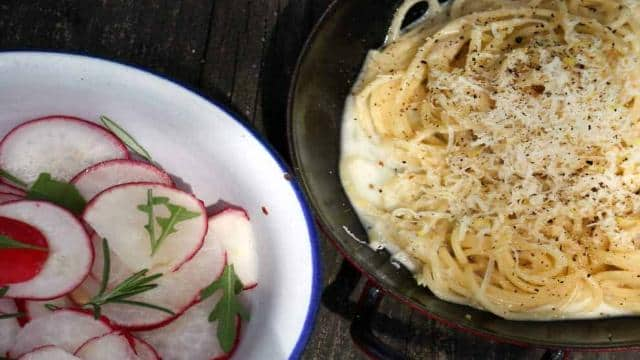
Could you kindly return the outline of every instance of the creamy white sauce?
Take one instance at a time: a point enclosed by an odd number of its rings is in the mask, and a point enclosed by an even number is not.
[[[401,264],[414,273],[417,267],[411,256],[383,236],[382,232],[378,228],[379,224],[374,217],[366,213],[363,209],[356,205],[354,198],[361,197],[372,203],[378,205],[384,202],[383,195],[379,192],[380,188],[394,176],[394,171],[390,166],[391,158],[384,149],[373,142],[363,131],[356,120],[354,108],[354,98],[350,95],[346,101],[343,116],[341,138],[341,164],[345,158],[353,157],[358,158],[348,166],[341,166],[340,173],[341,180],[361,222],[367,231],[369,238],[368,244],[374,251],[385,249],[391,253],[393,262]],[[355,236],[348,231],[349,236]]]

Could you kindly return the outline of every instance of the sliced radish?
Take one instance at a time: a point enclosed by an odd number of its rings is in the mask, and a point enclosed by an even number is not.
[[[133,271],[156,268],[163,270],[172,270],[177,268],[192,257],[202,245],[207,229],[206,212],[203,203],[191,195],[165,185],[146,183],[132,183],[113,187],[104,191],[98,195],[87,205],[83,218],[102,238],[108,239],[110,247],[125,265]],[[167,197],[171,203],[186,208],[188,211],[198,213],[197,217],[175,224],[176,232],[170,234],[159,247],[156,253],[152,257],[151,252],[150,236],[145,228],[148,222],[148,215],[139,209],[139,206],[147,204],[147,197],[150,190],[154,197]],[[157,205],[153,207],[155,217],[169,218],[169,212],[165,205]],[[162,232],[154,219],[156,237]]]
[[[4,193],[0,192],[0,204],[4,204],[5,203],[23,199],[23,196],[8,193]]]
[[[73,302],[66,296],[54,299],[43,301],[25,300],[23,306],[27,316],[30,320],[33,320],[51,314],[52,310],[48,309],[45,305],[51,305],[58,308],[63,309],[69,307],[73,305]]]
[[[7,292],[6,297],[44,300],[57,298],[71,291],[78,286],[89,273],[93,259],[93,251],[90,240],[82,224],[69,212],[55,205],[45,202],[23,200],[0,205],[0,216],[15,219],[33,226],[43,234],[47,241],[49,249],[47,260],[38,275],[28,281],[12,284]]]
[[[17,360],[79,360],[81,359],[60,348],[52,345],[46,345],[23,355]]]
[[[90,200],[99,193],[113,186],[129,183],[138,182],[158,183],[173,187],[173,182],[168,174],[162,170],[156,167],[144,162],[132,160],[119,160],[121,159],[103,162],[90,167],[82,171],[74,177],[71,181],[76,187],[85,199]]]
[[[136,353],[141,360],[159,360],[161,359],[159,355],[153,347],[149,344],[143,340],[137,338],[133,338],[134,348]]]
[[[73,354],[84,360],[110,360],[114,359],[123,360],[135,360],[139,359],[127,338],[119,332],[115,332],[92,339],[88,341],[78,348],[78,350]]]
[[[115,286],[116,285],[124,280],[134,272],[121,261],[118,255],[116,255],[112,250],[110,253],[110,266],[109,285]],[[102,243],[103,239],[95,233],[90,237],[94,247],[95,257],[91,272],[91,277],[101,281],[104,264],[103,244]]]
[[[32,279],[40,273],[48,257],[48,247],[46,239],[41,231],[27,223],[11,218],[0,216],[0,235],[7,236],[12,239],[28,245],[40,247],[45,250],[39,250],[19,248],[0,248],[0,284],[4,285],[24,282]]]
[[[4,193],[9,194],[20,196],[22,197],[26,195],[25,191],[14,186],[6,183],[2,181],[0,181],[0,193]]]
[[[187,359],[200,360],[215,359],[225,355],[216,336],[217,322],[209,322],[207,317],[221,297],[222,293],[218,292],[204,301],[193,306],[177,319],[168,325],[154,330],[136,333],[136,336],[146,341],[154,347],[163,360],[178,360]],[[239,336],[240,326],[239,321],[237,329]]]
[[[20,329],[20,325],[17,318],[9,318],[5,319],[0,319],[0,357],[8,353],[15,340]],[[5,314],[12,314],[18,312],[16,305],[13,300],[7,299],[0,299],[0,315]]]
[[[210,218],[208,232],[207,236],[221,243],[227,254],[227,262],[234,265],[234,270],[244,285],[246,290],[257,285],[258,273],[258,258],[256,250],[255,238],[251,224],[247,215],[244,210],[232,207],[226,209]]]
[[[105,322],[101,320],[95,320],[92,315],[83,312],[72,310],[58,310],[48,315],[35,319],[28,323],[20,330],[10,351],[11,357],[18,357],[35,349],[45,345],[54,345],[68,352],[72,353],[83,344],[90,339],[104,335],[114,330]]]
[[[52,116],[29,121],[18,126],[8,133],[0,144],[0,167],[20,179],[28,183],[33,183],[42,172],[50,173],[53,178],[63,181],[69,181],[72,177],[83,169],[100,162],[113,159],[125,159],[129,157],[128,151],[122,142],[108,131],[101,127],[91,122],[77,118],[64,116]]]
[[[208,285],[220,275],[224,267],[225,261],[224,252],[219,242],[207,237],[202,247],[191,260],[187,262],[177,271],[164,273],[162,277],[156,280],[158,287],[130,298],[130,300],[140,301],[157,305],[170,309],[177,315],[181,314],[198,299],[200,290]],[[157,310],[123,304],[108,304],[102,307],[102,314],[109,318],[113,324],[133,330],[145,330],[162,326],[174,320],[175,316]],[[97,280],[89,278],[73,294],[74,299],[85,301],[98,291],[99,285]]]

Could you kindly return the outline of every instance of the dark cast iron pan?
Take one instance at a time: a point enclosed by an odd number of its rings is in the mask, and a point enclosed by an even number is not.
[[[362,301],[375,306],[383,293],[390,294],[425,315],[453,327],[498,341],[524,345],[532,345],[549,349],[605,351],[631,350],[640,346],[640,318],[621,318],[551,322],[508,321],[486,312],[440,300],[425,288],[418,286],[409,271],[392,266],[387,251],[373,251],[365,244],[357,242],[344,230],[345,226],[360,239],[368,239],[341,185],[338,174],[341,123],[344,101],[359,71],[368,50],[381,46],[387,29],[400,0],[337,0],[328,9],[314,29],[301,54],[292,80],[288,106],[288,142],[296,175],[302,184],[323,230],[347,259],[370,279]],[[378,349],[364,349],[383,357],[394,357]],[[358,320],[368,316],[366,311]]]

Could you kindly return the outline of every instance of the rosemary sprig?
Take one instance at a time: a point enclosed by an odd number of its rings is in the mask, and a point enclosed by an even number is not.
[[[50,311],[56,311],[62,309],[62,308],[56,305],[48,303],[47,303],[43,305],[44,307],[45,308]]]
[[[11,183],[25,189],[28,187],[27,183],[18,178],[7,171],[2,169],[0,169],[0,178],[3,178],[7,180]]]
[[[8,319],[17,318],[25,316],[25,314],[21,312],[17,312],[19,313],[1,314],[0,312],[0,320]]]
[[[102,241],[104,261],[102,277],[99,292],[86,303],[82,308],[92,308],[94,316],[97,320],[101,315],[101,306],[111,303],[117,303],[149,308],[175,315],[173,311],[160,306],[144,302],[129,300],[133,296],[153,289],[158,286],[154,281],[163,275],[160,273],[147,276],[148,268],[135,273],[126,279],[109,291],[107,289],[110,272],[110,251],[107,239]]]
[[[150,163],[154,163],[152,158],[148,151],[143,147],[126,131],[120,126],[112,120],[107,117],[103,115],[100,116],[100,120],[107,129],[109,130],[124,143],[127,147],[138,155],[143,158]]]
[[[0,313],[0,320],[6,319],[17,318],[25,316],[25,314],[21,312],[16,312],[18,313],[12,313],[6,314]],[[4,297],[4,294],[5,296],[9,289],[8,285],[3,287],[0,287],[0,298]]]
[[[0,249],[24,249],[42,251],[47,252],[48,250],[47,248],[33,245],[21,242],[4,235],[0,235]]]

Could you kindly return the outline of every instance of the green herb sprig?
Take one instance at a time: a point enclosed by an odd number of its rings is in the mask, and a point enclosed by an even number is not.
[[[62,309],[62,307],[53,304],[47,303],[43,305],[44,308],[50,311],[56,311]]]
[[[138,210],[147,214],[148,220],[146,225],[144,226],[149,235],[151,246],[151,256],[155,254],[160,246],[169,235],[178,231],[175,227],[178,223],[200,216],[199,212],[192,212],[181,206],[171,203],[168,197],[154,197],[151,189],[147,189],[147,203],[138,205]],[[170,213],[169,217],[160,217],[154,215],[154,206],[162,205],[166,207]],[[160,228],[160,234],[156,237],[156,222]]]
[[[25,314],[21,312],[16,312],[18,313],[12,313],[6,314],[0,313],[0,320],[1,320],[24,317],[25,315]]]
[[[47,248],[33,245],[21,242],[4,235],[0,235],[0,249],[25,249],[41,251],[47,252],[48,250]]]
[[[75,186],[71,184],[53,179],[49,173],[41,173],[35,182],[27,192],[26,198],[32,200],[42,200],[51,202],[64,208],[72,212],[77,215],[83,212],[86,205],[86,202]]]
[[[25,314],[21,312],[16,312],[18,313],[10,313],[6,314],[0,313],[0,320],[16,318],[19,318],[25,316]],[[8,285],[3,287],[0,287],[0,298],[4,297],[8,291],[9,289]]]
[[[160,273],[147,276],[148,269],[144,269],[132,275],[117,285],[111,290],[107,292],[107,286],[109,282],[110,270],[110,250],[107,239],[103,239],[102,245],[103,249],[104,262],[101,282],[99,292],[86,303],[82,308],[91,308],[96,319],[101,318],[101,306],[111,303],[117,303],[149,308],[175,315],[174,312],[166,308],[145,302],[129,300],[132,296],[157,288],[158,284],[152,282],[163,276]]]
[[[6,170],[0,169],[0,178],[3,178],[7,180],[11,183],[20,187],[25,190],[28,186],[27,183],[18,178],[7,171]]]
[[[220,277],[200,292],[201,301],[208,298],[220,290],[223,291],[222,297],[208,316],[208,322],[218,321],[217,328],[217,337],[223,350],[228,353],[232,350],[237,335],[236,330],[236,317],[238,316],[247,321],[251,318],[248,311],[238,299],[238,295],[242,292],[244,287],[240,280],[235,272],[233,264],[225,266],[223,273]]]
[[[153,160],[151,156],[144,147],[141,146],[131,135],[115,122],[107,117],[103,115],[100,116],[100,120],[104,126],[123,142],[129,149],[147,161],[153,164]]]

